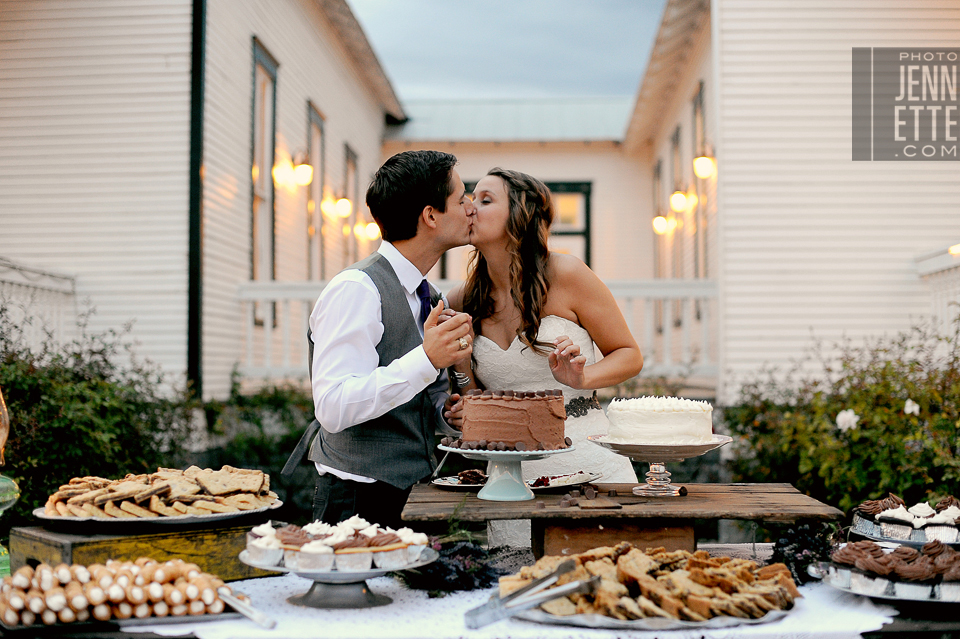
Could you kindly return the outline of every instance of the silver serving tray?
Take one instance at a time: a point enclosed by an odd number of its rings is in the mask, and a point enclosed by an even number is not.
[[[636,461],[640,461],[657,463],[681,461],[702,455],[731,442],[732,438],[728,436],[714,434],[711,441],[700,444],[679,445],[659,444],[630,444],[611,441],[608,435],[591,435],[587,439],[592,442]]]
[[[849,587],[841,585],[837,582],[838,576],[833,574],[827,569],[823,575],[823,581],[830,586],[838,590],[852,594],[872,598],[898,602],[927,602],[958,605],[960,602],[943,600],[941,594],[940,584],[926,585],[929,595],[916,597],[897,595],[896,591],[895,582],[880,577],[879,580],[886,582],[882,593],[869,593],[854,589],[852,585]]]
[[[264,570],[277,572],[292,573],[309,580],[331,584],[357,583],[385,575],[391,572],[397,572],[422,566],[434,562],[439,556],[438,552],[430,547],[426,547],[421,551],[420,560],[397,569],[387,569],[373,568],[369,570],[357,571],[340,571],[335,569],[325,570],[306,570],[292,569],[284,566],[260,564],[250,560],[248,552],[244,550],[239,553],[239,560],[246,565]]]
[[[188,623],[213,622],[244,618],[240,613],[229,611],[215,614],[173,616],[169,615],[162,617],[151,616],[144,618],[132,617],[128,619],[113,618],[103,621],[91,619],[83,622],[62,623],[58,622],[47,627],[38,619],[32,626],[17,625],[12,627],[0,620],[0,627],[6,630],[17,632],[18,636],[32,628],[37,634],[44,633],[46,628],[55,628],[61,633],[65,632],[90,633],[101,630],[113,632],[120,628]]]
[[[476,491],[483,488],[484,484],[461,484],[458,476],[452,476],[435,479],[431,483],[440,488],[463,491]],[[602,477],[602,473],[588,473],[589,477],[581,481],[572,483],[542,486],[533,486],[534,479],[526,482],[533,492],[559,489],[564,488],[570,488],[597,481]],[[559,477],[569,476],[573,474],[561,475]]]
[[[225,513],[212,513],[208,515],[202,515],[160,516],[152,518],[133,517],[129,518],[70,517],[45,515],[43,507],[34,509],[33,515],[39,519],[52,522],[65,523],[93,522],[97,524],[106,526],[115,525],[119,526],[152,524],[169,525],[192,524],[232,519],[264,512],[276,509],[283,505],[282,501],[278,499],[270,505],[256,509]]]
[[[553,615],[541,610],[537,609],[523,612],[515,616],[515,618],[546,624],[571,626],[587,628],[625,630],[661,630],[702,629],[725,628],[744,625],[757,625],[775,622],[785,617],[790,611],[774,610],[757,619],[747,619],[724,616],[715,617],[703,622],[686,621],[663,618],[646,618],[628,621],[594,614],[578,614],[566,616]]]
[[[932,540],[927,538],[924,528],[910,530],[908,539],[895,538],[884,535],[882,527],[880,523],[872,521],[861,516],[855,512],[853,516],[852,531],[860,535],[879,542],[891,542],[918,548]],[[960,540],[952,542],[942,542],[956,549],[960,550]],[[905,528],[908,525],[902,524]]]

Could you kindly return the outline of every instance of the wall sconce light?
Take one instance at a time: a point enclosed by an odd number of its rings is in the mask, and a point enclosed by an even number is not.
[[[694,159],[693,166],[694,174],[701,179],[708,179],[716,174],[716,162],[715,158],[705,154]]]
[[[671,210],[675,212],[681,212],[687,209],[687,194],[678,189],[670,196],[669,201]]]
[[[329,218],[338,217],[336,210],[336,203],[332,196],[326,194],[321,201],[320,207],[322,214]]]
[[[274,183],[280,186],[288,187],[295,184],[295,174],[292,162],[288,159],[278,161],[272,168],[271,173]]]
[[[652,224],[654,232],[658,235],[663,235],[667,232],[668,228],[668,222],[664,216],[657,216],[652,219]]]
[[[347,218],[351,215],[352,211],[352,202],[347,198],[341,198],[336,201],[335,206],[335,210],[337,215],[342,218]]]
[[[308,185],[312,182],[314,170],[305,153],[301,153],[293,163],[294,181],[297,185],[302,186]]]

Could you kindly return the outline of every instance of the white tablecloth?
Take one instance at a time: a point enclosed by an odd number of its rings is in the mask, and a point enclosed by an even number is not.
[[[464,612],[487,601],[493,590],[459,593],[431,600],[425,592],[406,589],[400,582],[388,576],[368,581],[371,591],[393,598],[393,603],[377,608],[354,610],[321,610],[295,606],[286,602],[287,598],[307,591],[312,583],[290,574],[282,576],[248,580],[231,584],[235,590],[248,594],[256,607],[275,618],[279,624],[272,630],[266,630],[245,619],[202,623],[148,626],[128,629],[172,636],[193,633],[202,639],[294,638],[355,639],[397,639],[514,638],[581,639],[627,637],[686,639],[738,637],[765,638],[857,638],[863,632],[879,629],[897,613],[892,607],[875,605],[869,599],[841,592],[821,583],[809,584],[800,589],[804,596],[784,619],[774,623],[706,631],[630,632],[611,630],[593,630],[507,619],[477,630],[468,630],[464,624]]]

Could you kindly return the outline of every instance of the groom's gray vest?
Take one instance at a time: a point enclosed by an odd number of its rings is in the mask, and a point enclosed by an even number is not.
[[[339,470],[379,480],[404,490],[432,472],[436,466],[434,454],[434,434],[437,426],[436,409],[425,389],[409,401],[370,421],[355,425],[337,433],[331,433],[321,428],[310,449],[308,459]],[[385,366],[421,345],[423,341],[401,284],[390,263],[377,252],[348,268],[361,270],[370,277],[379,291],[381,300],[381,315],[384,331],[376,350],[379,356],[379,366]],[[437,290],[430,289],[435,302],[440,299]],[[310,339],[310,363],[313,363],[313,341]]]

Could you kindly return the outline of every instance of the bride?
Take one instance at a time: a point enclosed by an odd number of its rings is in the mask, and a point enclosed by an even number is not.
[[[585,440],[588,435],[607,434],[608,423],[593,390],[621,383],[641,371],[643,357],[611,292],[583,262],[573,256],[548,252],[547,243],[554,212],[549,189],[541,181],[520,172],[494,168],[477,185],[473,193],[476,212],[469,241],[475,247],[466,281],[448,296],[452,309],[443,312],[446,318],[461,310],[471,315],[473,326],[473,363],[468,359],[458,365],[454,374],[461,391],[477,388],[531,391],[561,387],[567,408],[566,435],[572,439],[576,450],[537,461],[523,461],[524,479],[583,471],[601,473],[603,483],[638,483],[629,459]],[[457,429],[462,421],[462,403],[455,394],[445,417]],[[596,362],[594,344],[604,357]]]

